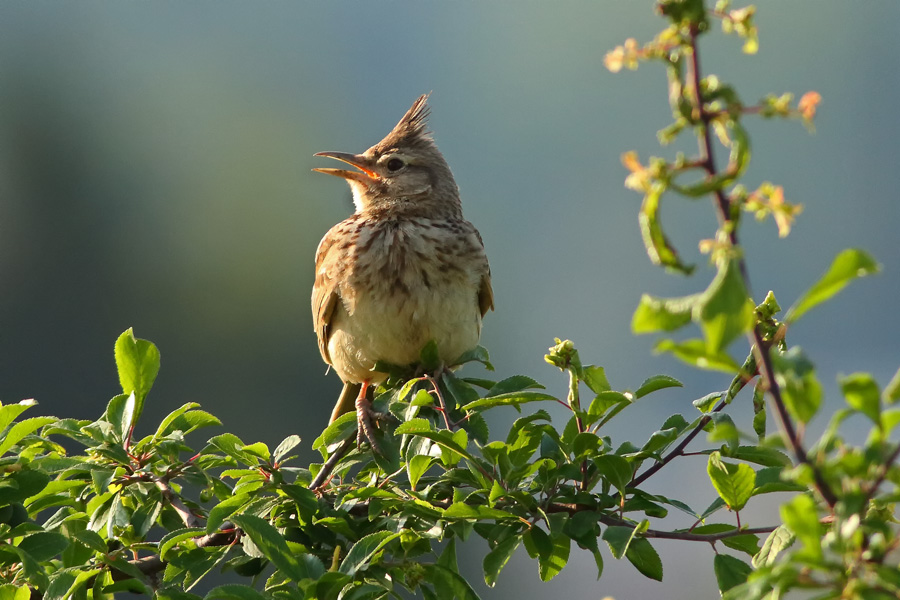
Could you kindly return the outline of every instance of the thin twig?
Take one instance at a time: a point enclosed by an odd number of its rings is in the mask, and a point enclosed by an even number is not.
[[[330,478],[337,464],[353,447],[356,441],[355,437],[351,436],[344,440],[341,444],[328,458],[309,487],[309,490],[316,491],[324,485]]]

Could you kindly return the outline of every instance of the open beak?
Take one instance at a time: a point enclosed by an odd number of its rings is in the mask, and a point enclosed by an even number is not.
[[[366,166],[369,161],[361,155],[339,152],[320,152],[313,155],[332,158],[347,163],[361,170],[359,171],[352,171],[340,169],[328,168],[315,168],[311,170],[330,175],[341,177],[345,179],[358,181],[362,183],[368,184],[381,178],[379,175]]]

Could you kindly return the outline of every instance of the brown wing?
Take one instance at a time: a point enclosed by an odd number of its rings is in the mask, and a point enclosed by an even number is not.
[[[482,278],[478,294],[478,299],[481,316],[484,317],[488,310],[494,310],[494,298],[491,281],[490,267],[488,263],[486,255],[484,252],[484,246],[482,238],[479,232],[469,223],[481,247],[482,254],[484,255],[485,266],[485,272]]]
[[[320,352],[326,364],[332,364],[328,351],[328,343],[330,336],[330,328],[336,305],[340,300],[337,275],[338,249],[336,245],[340,224],[330,230],[321,241],[316,252],[315,267],[315,280],[313,288],[311,301],[314,329],[317,336]]]

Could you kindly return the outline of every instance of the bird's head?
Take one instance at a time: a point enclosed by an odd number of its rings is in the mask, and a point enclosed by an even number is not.
[[[419,97],[398,123],[385,138],[361,154],[354,154],[339,152],[320,152],[315,155],[336,159],[356,167],[358,171],[329,168],[316,168],[315,171],[344,178],[350,186],[357,212],[373,209],[410,208],[419,208],[444,211],[449,210],[459,211],[458,189],[448,166],[427,128],[427,94]]]

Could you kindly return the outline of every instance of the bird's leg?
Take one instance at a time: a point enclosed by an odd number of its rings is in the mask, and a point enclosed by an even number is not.
[[[378,416],[374,411],[367,397],[367,392],[370,385],[370,381],[363,381],[355,403],[358,424],[357,439],[358,446],[361,446],[364,441],[368,441],[373,451],[378,453],[379,449],[375,439],[372,424],[372,420]]]

